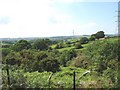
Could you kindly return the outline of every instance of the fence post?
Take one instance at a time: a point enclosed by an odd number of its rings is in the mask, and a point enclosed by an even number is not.
[[[73,90],[75,90],[75,70],[73,73]]]
[[[9,90],[10,88],[10,77],[9,73],[8,64],[6,69],[7,73],[8,84]]]

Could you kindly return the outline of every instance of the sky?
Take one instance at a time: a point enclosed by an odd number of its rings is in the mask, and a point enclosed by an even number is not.
[[[104,31],[106,35],[107,34],[116,34],[117,32],[117,21],[117,16],[118,4],[118,0],[89,0],[89,3],[88,0],[0,0],[0,38],[9,38],[28,37],[42,37],[61,36],[68,36],[73,35],[73,31],[74,31],[74,35],[90,35],[97,32],[98,31]]]

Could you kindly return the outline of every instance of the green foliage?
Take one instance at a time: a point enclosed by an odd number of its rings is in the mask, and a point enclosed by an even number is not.
[[[97,39],[102,38],[106,37],[105,36],[104,32],[102,31],[100,31],[96,33],[95,36]]]
[[[21,60],[19,53],[12,52],[8,54],[3,62],[3,64],[16,65],[18,65],[19,66],[21,62],[20,60]]]
[[[91,35],[90,40],[94,40],[94,36],[96,39],[104,38],[105,36],[105,35],[103,31],[99,31],[96,33]]]
[[[35,54],[37,55],[35,56],[36,60],[41,61],[43,59],[48,57],[46,53],[47,52],[42,51]]]
[[[24,49],[30,49],[31,48],[31,44],[26,40],[19,40],[19,41],[12,45],[11,48],[15,51],[20,51]]]
[[[60,49],[64,47],[65,46],[61,43],[60,43],[56,45],[55,48],[56,49]]]
[[[89,39],[86,37],[82,37],[80,40],[81,45],[82,44],[85,44],[89,42]]]
[[[2,48],[2,57],[4,57],[8,55],[11,51],[9,48]]]
[[[2,48],[9,48],[11,45],[10,44],[6,44],[4,45],[3,43]]]
[[[21,63],[20,67],[25,71],[32,72],[30,71],[34,71],[34,67],[33,69],[35,60],[34,57],[35,59],[34,55],[34,51],[28,50],[23,50],[19,52],[20,54],[21,59]]]
[[[45,59],[40,62],[40,66],[43,72],[44,71],[50,71],[55,72],[59,70],[59,63],[56,59],[52,59],[52,60],[49,58],[47,58]]]
[[[90,36],[89,41],[95,41],[95,36],[91,35],[91,38]]]
[[[118,44],[119,46],[117,39],[111,40],[113,39],[107,39],[109,40],[105,39],[107,40],[102,40],[93,42],[93,43],[86,48],[85,54],[87,59],[91,61],[91,63],[90,61],[91,65],[97,66],[96,67],[95,69],[100,73],[101,73],[108,68],[106,67],[109,67],[109,62],[110,64],[111,60],[115,60],[116,61],[118,57]],[[116,63],[117,65],[117,62]],[[115,68],[114,69],[115,71]]]
[[[86,69],[88,66],[89,62],[88,62],[83,54],[79,54],[79,56],[78,56],[71,61],[70,65],[76,67],[82,68]]]
[[[91,71],[91,72],[84,76],[82,75],[88,70],[79,68],[71,67],[61,67],[61,71],[54,73],[53,74],[49,80],[49,78],[51,74],[51,72],[45,72],[47,71],[43,72],[34,72],[28,73],[30,72],[24,72],[21,70],[16,70],[14,71],[10,70],[10,79],[12,90],[18,88],[38,88],[40,89],[45,88],[43,89],[48,88],[72,88],[73,86],[73,73],[75,70],[76,76],[76,88],[109,88],[110,86],[112,87],[114,86],[112,82],[111,86],[109,83],[109,77],[106,77],[107,72],[104,72],[104,75],[106,76],[98,76],[96,72],[95,71]],[[5,71],[3,73],[3,88],[7,88],[7,75]],[[50,80],[50,84],[49,82]],[[112,76],[112,73],[111,74]]]
[[[66,66],[67,66],[67,62],[71,60],[72,58],[76,57],[76,51],[72,49],[68,51],[67,50],[62,52],[62,55],[61,53],[59,61],[61,65]]]
[[[12,89],[15,89],[19,87],[24,88],[24,87],[29,88],[41,88],[39,89],[46,88],[50,88],[48,87],[55,88],[72,88],[73,86],[73,73],[75,70],[76,74],[76,88],[108,88],[110,87],[115,88],[117,85],[118,68],[119,66],[118,60],[119,56],[118,55],[120,51],[119,48],[120,44],[116,38],[110,38],[108,39],[96,40],[89,43],[83,45],[84,49],[75,49],[73,45],[78,43],[74,39],[74,43],[71,41],[68,43],[69,45],[65,42],[58,42],[53,45],[56,45],[61,43],[65,48],[58,49],[54,49],[54,47],[51,48],[53,49],[48,49],[50,45],[54,43],[49,40],[40,39],[40,43],[36,44],[37,46],[38,44],[38,48],[25,48],[24,45],[26,44],[21,44],[16,46],[23,46],[23,48],[19,47],[17,47],[21,49],[13,51],[12,52],[11,48],[2,48],[3,52],[3,77],[2,75],[3,81],[3,87],[7,90],[8,88],[7,84],[6,63],[8,64],[10,73],[10,77],[11,85]],[[91,72],[84,76],[83,74],[87,71]],[[19,43],[23,43],[23,41],[19,42],[20,41],[16,42],[14,46]],[[53,72],[52,76],[49,83],[49,78],[52,72]],[[48,46],[44,47],[40,44],[43,42],[45,43],[42,45],[46,45]],[[36,41],[32,42],[34,47]],[[72,47],[67,47],[70,45]],[[42,48],[40,50],[39,46],[40,47]],[[14,52],[17,51],[19,52]],[[61,67],[64,66],[66,67]]]
[[[23,75],[25,76],[27,80],[26,83],[28,88],[33,88],[31,89],[36,88],[40,88],[38,89],[45,88],[49,88],[48,85],[48,81],[47,81],[50,74],[50,72],[44,72],[40,73],[36,71],[37,72],[28,73],[30,72],[28,72]]]
[[[81,44],[82,43],[76,43],[75,45],[75,49],[78,49],[83,48]]]
[[[47,40],[41,39],[36,40],[33,44],[33,48],[39,50],[47,50],[48,49],[48,45],[49,41]]]
[[[19,70],[20,71],[15,70],[17,71],[11,71],[9,68],[10,78],[10,86],[9,86],[8,85],[7,77],[8,77],[6,72],[4,71],[2,71],[3,75],[2,73],[3,80],[2,81],[2,86],[3,84],[2,88],[6,90],[9,90],[9,87],[12,88],[10,89],[15,90],[19,88],[27,88],[27,86],[26,81],[27,81],[25,77],[24,76],[24,72]]]

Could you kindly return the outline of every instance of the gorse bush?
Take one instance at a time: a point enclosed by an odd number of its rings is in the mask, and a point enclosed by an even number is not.
[[[107,40],[99,40],[94,42],[90,45],[88,46],[84,52],[86,56],[87,59],[91,61],[91,63],[90,61],[91,65],[98,67],[96,68],[98,72],[102,73],[104,69],[105,70],[108,68],[106,67],[113,68],[113,70],[116,70],[116,67],[114,67],[110,64],[113,63],[115,66],[115,64],[118,65],[117,58],[118,60],[118,44],[119,46],[117,39],[113,40],[108,39],[110,40],[105,39]]]
[[[84,68],[86,69],[88,66],[88,62],[83,54],[81,54],[72,60],[71,61],[70,65],[75,67]]]
[[[71,59],[77,56],[77,55],[75,50],[71,49],[72,50],[66,50],[62,52],[59,59],[59,63],[63,66],[67,66],[67,62],[71,60],[73,60]]]
[[[78,49],[83,48],[81,44],[82,43],[76,43],[75,45],[75,49]]]
[[[82,37],[80,40],[81,45],[82,44],[85,44],[89,42],[89,39],[86,37]]]

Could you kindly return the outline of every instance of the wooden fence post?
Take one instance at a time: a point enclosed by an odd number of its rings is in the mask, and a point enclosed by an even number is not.
[[[73,90],[75,90],[75,70],[73,73]]]
[[[8,84],[9,90],[10,88],[10,77],[9,73],[8,64],[6,69],[7,73]]]

